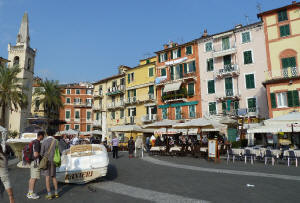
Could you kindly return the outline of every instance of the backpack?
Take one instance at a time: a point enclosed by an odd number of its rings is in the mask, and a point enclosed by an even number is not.
[[[60,167],[61,163],[61,159],[58,143],[58,141],[56,141],[56,145],[55,150],[53,161],[56,166],[56,167]]]
[[[24,164],[30,164],[33,159],[33,141],[28,144],[26,145],[25,146],[22,151],[22,159]]]

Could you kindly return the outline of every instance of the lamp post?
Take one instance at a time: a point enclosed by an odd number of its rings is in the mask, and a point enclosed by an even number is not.
[[[297,125],[299,123],[291,123],[291,128],[292,132],[291,136],[292,134],[293,141],[294,143],[294,125]]]

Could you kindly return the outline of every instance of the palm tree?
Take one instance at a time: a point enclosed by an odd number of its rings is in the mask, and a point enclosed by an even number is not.
[[[20,108],[26,107],[27,103],[27,97],[25,93],[24,94],[24,89],[22,85],[22,79],[17,77],[17,76],[21,71],[21,69],[17,66],[9,67],[0,64],[0,105],[2,109],[1,115],[2,119],[1,120],[1,124],[2,126],[6,126],[6,111],[7,109],[11,111],[16,111]]]
[[[57,113],[59,109],[59,108],[63,107],[61,90],[58,81],[51,80],[45,79],[47,80],[42,80],[37,82],[37,88],[35,88],[34,94],[35,98],[33,102],[35,103],[37,102],[41,105],[43,106],[45,114],[48,120],[48,124],[51,120],[53,120],[57,119]]]

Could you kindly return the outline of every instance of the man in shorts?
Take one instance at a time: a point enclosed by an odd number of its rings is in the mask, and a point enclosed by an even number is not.
[[[40,140],[41,142],[44,138],[45,133],[43,131],[39,131],[41,132],[38,132],[37,139],[31,142],[33,142],[32,148],[33,147],[32,151],[33,153],[33,159],[30,164],[30,174],[29,187],[27,195],[28,200],[29,199],[38,199],[39,197],[34,191],[35,184],[37,179],[40,179],[40,175],[39,162],[41,158],[40,154],[41,150],[41,145]]]

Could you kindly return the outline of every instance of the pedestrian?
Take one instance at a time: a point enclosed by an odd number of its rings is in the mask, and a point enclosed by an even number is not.
[[[71,145],[78,145],[79,144],[79,140],[78,135],[73,135],[73,137],[71,141]]]
[[[141,137],[142,136],[138,136],[138,138],[137,138],[135,143],[136,153],[136,157],[140,157],[142,153],[143,147],[143,141]]]
[[[145,142],[146,142],[147,153],[148,152],[150,151],[150,137],[147,137]]]
[[[55,146],[56,148],[57,140],[52,136],[54,135],[48,135],[48,136],[43,142],[41,148],[41,156],[47,156],[48,160],[48,165],[47,169],[43,170],[41,170],[41,174],[45,176],[46,182],[46,186],[47,192],[46,199],[51,200],[53,197],[51,193],[50,184],[50,178],[51,176],[54,187],[55,191],[54,192],[54,197],[57,198],[59,197],[58,190],[58,184],[56,178],[56,166],[54,162]]]
[[[118,157],[118,152],[119,138],[118,140],[117,136],[114,136],[114,138],[112,140],[113,154],[113,158],[117,159]]]
[[[132,136],[131,138],[130,136],[130,140],[128,142],[128,146],[129,158],[133,158],[133,153],[135,149],[135,143]]]
[[[33,140],[32,143],[32,159],[30,165],[30,173],[29,186],[27,196],[28,199],[38,199],[39,197],[34,191],[35,184],[37,179],[40,179],[40,174],[39,163],[41,158],[40,153],[41,149],[41,145],[40,140],[41,142],[44,138],[45,132],[43,131],[39,131],[37,135],[37,139]]]
[[[3,183],[4,187],[4,189],[5,189],[8,195],[10,203],[14,203],[14,199],[12,187],[11,188],[10,181],[8,171],[8,162],[6,157],[2,149],[2,147],[0,144],[0,181],[0,190]],[[1,189],[0,192],[1,194]]]

